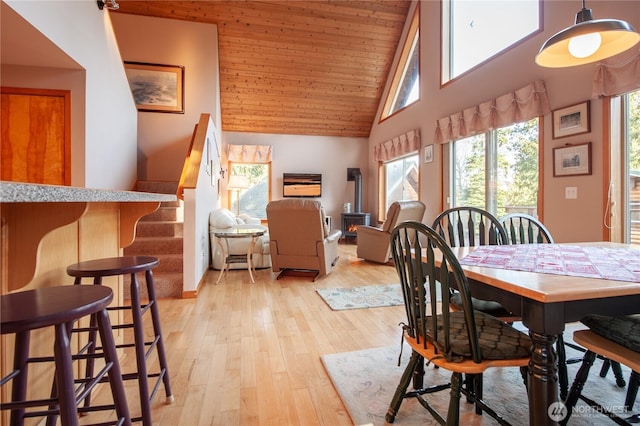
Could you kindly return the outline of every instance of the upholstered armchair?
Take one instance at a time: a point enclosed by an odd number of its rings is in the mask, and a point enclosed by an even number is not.
[[[266,209],[270,240],[270,250],[273,272],[280,272],[278,279],[289,270],[316,271],[315,280],[329,273],[336,264],[338,257],[338,241],[341,235],[341,230],[330,231],[326,225],[324,210],[319,201],[300,199],[285,199],[270,202]]]
[[[409,220],[421,222],[425,211],[426,207],[421,201],[396,201],[391,204],[388,210],[385,221],[382,228],[364,225],[357,226],[357,257],[367,260],[380,263],[387,263],[391,256],[390,239],[391,233],[395,226],[401,222]]]

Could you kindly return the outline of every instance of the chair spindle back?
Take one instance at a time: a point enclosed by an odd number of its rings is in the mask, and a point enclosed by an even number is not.
[[[549,230],[537,219],[530,215],[522,213],[512,213],[506,215],[499,219],[506,233],[509,244],[531,244],[554,243],[553,239]]]
[[[439,214],[434,221],[432,227],[447,243],[451,247],[458,247],[482,245],[494,245],[507,244],[507,236],[502,226],[497,219],[491,213],[479,208],[467,206],[468,207],[457,207],[446,210]]]
[[[445,239],[427,225],[412,220],[401,223],[394,228],[391,238],[391,245],[393,258],[402,289],[407,317],[406,333],[422,343],[425,348],[432,344],[446,357],[452,353],[452,344],[457,336],[451,334],[451,327],[452,312],[445,308],[439,313],[438,298],[442,297],[442,306],[448,307],[450,302],[451,287],[460,291],[471,357],[477,363],[482,359],[473,311],[470,291],[467,280],[457,259]]]

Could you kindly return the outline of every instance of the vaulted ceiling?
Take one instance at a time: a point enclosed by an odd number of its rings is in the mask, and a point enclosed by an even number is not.
[[[119,13],[133,14],[218,24],[222,118],[222,130],[227,131],[332,136],[367,137],[370,132],[410,6],[410,0],[377,0],[355,1],[346,0],[220,1],[153,1],[119,0]]]

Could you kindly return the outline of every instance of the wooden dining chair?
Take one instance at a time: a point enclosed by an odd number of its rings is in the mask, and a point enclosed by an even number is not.
[[[432,227],[446,242],[451,247],[466,247],[482,245],[497,245],[508,244],[507,235],[497,218],[484,209],[470,206],[461,206],[445,210],[434,219]],[[472,297],[474,309],[487,313],[508,322],[513,322],[519,320],[519,316],[514,315],[497,301],[480,299]],[[482,376],[469,375],[465,379],[465,387],[470,388],[482,386]],[[462,310],[460,296],[455,290],[451,290],[451,309],[456,310]],[[482,414],[480,407],[476,407],[476,414]]]
[[[582,391],[589,375],[589,371],[595,359],[599,355],[628,367],[633,371],[624,405],[626,410],[632,409],[637,396],[638,386],[638,372],[640,372],[640,315],[635,315],[620,317],[612,317],[600,315],[589,315],[580,321],[590,329],[574,331],[574,341],[587,349],[582,362],[565,403],[568,415],[559,423],[566,425],[578,400],[581,399],[598,412],[605,414],[619,424],[639,423],[640,419],[637,414],[626,419],[583,394]]]
[[[460,421],[459,404],[462,393],[485,412],[502,424],[509,424],[483,400],[481,387],[466,389],[462,386],[462,376],[479,375],[491,367],[520,367],[524,378],[530,358],[531,341],[529,337],[509,324],[488,314],[473,309],[469,286],[467,279],[456,257],[446,241],[436,230],[420,222],[406,221],[396,226],[392,232],[391,241],[392,255],[401,286],[407,319],[403,326],[403,339],[411,347],[412,353],[395,392],[386,416],[386,422],[393,423],[404,398],[416,398],[440,424],[458,425]],[[425,360],[451,372],[451,382],[423,388],[421,381]],[[450,388],[450,399],[446,415],[441,414],[430,402],[427,395]],[[450,288],[456,288],[460,296],[462,310],[454,311],[439,308],[438,297],[442,297],[442,306],[449,306]],[[414,379],[414,389],[406,391],[412,378]]]

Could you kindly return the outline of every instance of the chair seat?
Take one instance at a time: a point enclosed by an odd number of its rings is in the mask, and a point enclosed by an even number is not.
[[[573,336],[575,342],[595,353],[604,356],[609,359],[620,363],[635,371],[640,371],[640,353],[618,344],[590,330],[580,330],[574,332]]]
[[[1,301],[0,314],[2,326],[1,334],[17,333],[64,323],[68,323],[106,308],[111,302],[113,298],[112,290],[107,287],[79,287],[78,286],[58,286],[12,293],[2,296]]]
[[[631,376],[629,388],[624,405],[625,410],[631,410],[637,395],[639,378],[637,372],[640,371],[640,353],[607,338],[591,330],[581,330],[573,332],[574,341],[587,349],[582,364],[576,375],[575,380],[565,401],[567,415],[559,424],[567,425],[578,399],[585,401],[589,406],[601,413],[605,414],[618,424],[629,425],[636,422],[638,415],[627,418],[620,417],[619,412],[615,412],[586,396],[582,392],[588,377],[591,367],[597,355],[606,357],[610,361],[625,365],[633,370]]]
[[[428,360],[436,366],[440,367],[452,372],[467,374],[481,374],[488,369],[494,367],[526,367],[530,360],[530,356],[508,359],[484,360],[479,363],[474,362],[472,359],[467,358],[462,360],[448,361],[441,353],[436,351],[434,346],[430,344],[425,348],[422,342],[417,342],[417,340],[405,335],[405,340],[416,353]]]
[[[137,273],[153,269],[159,264],[159,258],[148,256],[121,256],[119,257],[104,258],[85,261],[74,264],[67,267],[67,272],[70,276],[77,277],[99,277],[120,275]]]
[[[530,357],[531,341],[528,335],[516,329],[505,322],[483,312],[475,311],[474,314],[479,343],[483,360],[504,360]],[[471,357],[467,328],[463,311],[450,313],[450,323],[451,353],[446,354],[441,351],[445,347],[444,340],[444,333],[442,329],[442,315],[438,315],[438,340],[436,345],[439,349],[439,357],[443,356],[450,362],[463,362]],[[429,328],[430,323],[427,317],[427,332],[431,337],[434,333]]]
[[[600,315],[590,315],[580,320],[595,333],[623,346],[633,351],[640,353],[640,315],[635,315],[619,317],[612,317]]]

